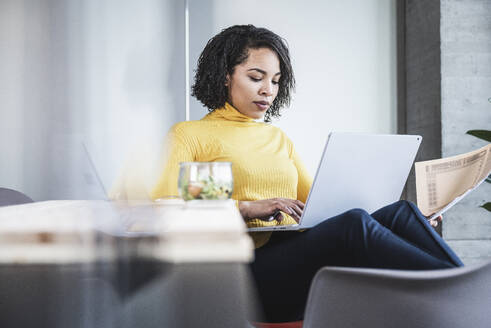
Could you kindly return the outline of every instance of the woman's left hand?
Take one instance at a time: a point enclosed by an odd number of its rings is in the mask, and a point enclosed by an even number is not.
[[[431,220],[429,220],[430,225],[434,227],[437,227],[438,223],[442,221],[442,215],[439,215],[441,216],[435,218]]]

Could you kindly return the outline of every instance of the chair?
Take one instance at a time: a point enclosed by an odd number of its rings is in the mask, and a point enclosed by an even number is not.
[[[422,327],[471,327],[476,328],[491,327],[491,262],[487,263],[451,269],[424,271],[413,271],[324,267],[317,273],[311,285],[304,321],[303,328],[318,327],[362,327],[366,328],[379,327],[417,328]]]
[[[33,200],[27,196],[20,192],[11,189],[5,188],[0,188],[0,206],[16,205],[20,204],[29,203],[33,202]]]

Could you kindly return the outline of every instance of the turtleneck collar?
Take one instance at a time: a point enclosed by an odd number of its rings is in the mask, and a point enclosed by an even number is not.
[[[203,119],[226,120],[240,122],[254,122],[254,119],[245,115],[241,113],[231,105],[227,101],[224,106],[216,109],[212,112],[206,115]]]

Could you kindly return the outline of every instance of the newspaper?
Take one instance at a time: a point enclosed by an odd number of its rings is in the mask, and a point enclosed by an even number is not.
[[[433,160],[417,162],[415,164],[417,203],[419,208],[424,215],[430,219],[436,218],[454,205],[482,183],[491,173],[491,143],[479,149],[463,154],[451,157]]]

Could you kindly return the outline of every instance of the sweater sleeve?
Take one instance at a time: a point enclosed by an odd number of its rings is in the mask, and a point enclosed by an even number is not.
[[[297,199],[305,203],[307,199],[313,180],[303,163],[300,157],[293,147],[292,150],[292,159],[295,166],[297,170],[298,175],[297,192]]]
[[[166,142],[166,149],[163,162],[164,164],[163,170],[157,183],[151,193],[151,198],[155,200],[156,199],[166,197],[172,197],[179,196],[178,187],[179,163],[182,162],[194,161],[195,155],[191,148],[190,143],[186,141],[186,137],[182,130],[180,129],[178,123],[172,127],[167,135]]]

